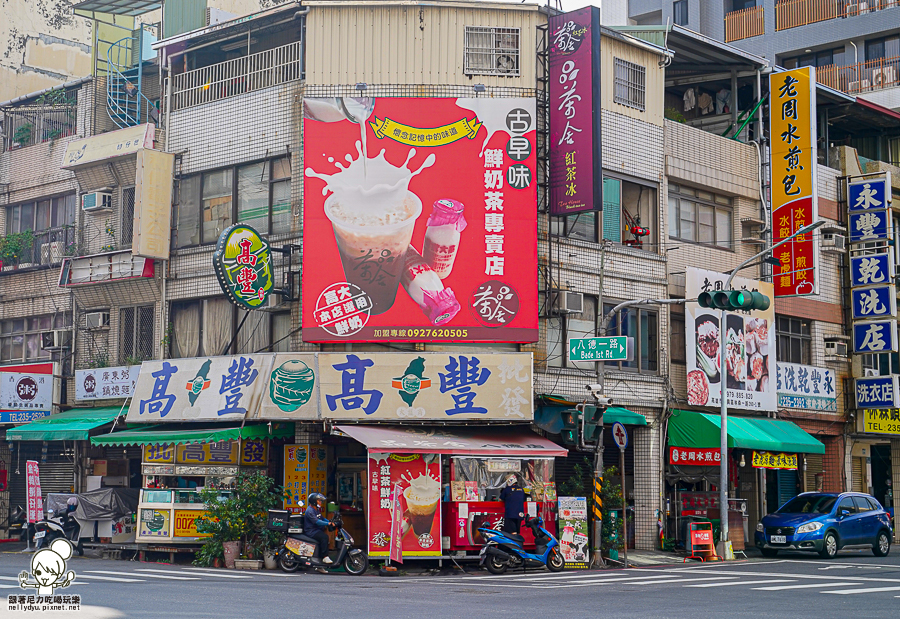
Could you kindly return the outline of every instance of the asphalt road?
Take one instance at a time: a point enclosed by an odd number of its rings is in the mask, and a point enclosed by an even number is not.
[[[320,617],[325,613],[344,618],[372,618],[409,619],[491,616],[580,617],[691,618],[712,616],[766,618],[895,618],[900,616],[900,550],[881,560],[863,552],[843,552],[832,562],[799,554],[765,560],[662,566],[621,570],[511,573],[498,577],[482,572],[417,575],[383,578],[371,572],[362,577],[276,572],[245,572],[76,557],[69,560],[68,568],[77,572],[73,585],[54,593],[81,595],[82,612],[64,614],[69,617],[119,618],[251,618]],[[26,617],[30,614],[8,612],[5,595],[35,593],[18,588],[18,573],[30,566],[30,555],[8,552],[0,554],[0,617]],[[64,616],[49,612],[41,617]]]

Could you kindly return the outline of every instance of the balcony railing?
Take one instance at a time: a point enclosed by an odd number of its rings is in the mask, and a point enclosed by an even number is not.
[[[877,59],[846,66],[833,65],[817,68],[816,73],[818,82],[835,89],[850,94],[856,94],[900,86],[900,55],[889,58]]]
[[[857,16],[900,6],[900,0],[783,0],[776,3],[776,30],[780,31],[828,20]]]
[[[171,79],[172,111],[202,104],[301,79],[301,42],[297,41],[283,46],[176,75]]]
[[[4,151],[30,146],[76,134],[77,105],[76,93],[58,90],[46,93],[31,103],[2,109],[5,120],[2,146]]]
[[[64,257],[71,254],[75,251],[75,231],[74,226],[63,226],[57,228],[35,232],[9,233],[4,236],[0,236],[0,261],[4,271],[42,265],[59,265]]]
[[[757,6],[730,12],[725,15],[725,38],[726,42],[731,42],[752,37],[759,36],[764,34],[764,10],[762,6]]]

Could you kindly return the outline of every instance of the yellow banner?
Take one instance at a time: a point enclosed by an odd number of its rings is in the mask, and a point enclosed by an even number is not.
[[[883,409],[879,410],[873,409],[864,409],[864,431],[869,433],[890,434],[900,436],[900,409]]]
[[[196,524],[196,518],[204,514],[204,510],[174,510],[174,537],[208,537],[210,534],[202,534],[197,531]]]
[[[753,453],[752,465],[754,468],[785,469],[793,470],[797,469],[797,454],[759,452],[755,451]]]
[[[413,127],[399,123],[388,118],[380,119],[376,117],[374,122],[369,123],[378,138],[389,138],[404,144],[412,146],[440,146],[449,144],[463,138],[474,139],[482,125],[477,118],[470,120],[464,118],[453,123],[435,128],[421,128]]]
[[[177,445],[175,463],[182,464],[227,465],[238,465],[238,441],[221,441],[220,442],[199,444],[200,443],[181,444]]]
[[[175,453],[175,444],[164,445],[156,444],[154,445],[144,445],[143,463],[148,463],[157,464],[174,463]]]

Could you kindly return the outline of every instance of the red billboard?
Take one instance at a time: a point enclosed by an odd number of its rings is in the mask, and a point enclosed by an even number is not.
[[[305,100],[304,141],[303,341],[312,342],[447,341],[454,342],[537,342],[536,109],[534,98],[335,98]]]
[[[602,210],[602,171],[600,145],[600,59],[599,8],[586,7],[569,13],[555,15],[549,18],[550,40],[549,52],[550,142],[550,214],[562,216],[593,210]]]

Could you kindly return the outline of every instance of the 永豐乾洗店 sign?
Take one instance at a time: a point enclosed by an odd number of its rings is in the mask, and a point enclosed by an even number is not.
[[[778,396],[779,407],[833,412],[837,410],[837,399],[836,395],[837,379],[833,369],[788,363],[776,362],[777,373],[776,388]]]

